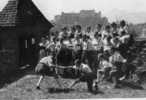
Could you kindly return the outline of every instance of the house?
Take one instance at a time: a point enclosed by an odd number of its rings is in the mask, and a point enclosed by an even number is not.
[[[37,45],[41,36],[46,33],[48,33],[51,27],[53,27],[53,26],[44,16],[41,12],[35,5],[32,0],[9,0],[7,4],[0,13],[0,73],[6,74],[4,73],[11,71],[12,71],[24,65],[29,64],[35,65],[37,61]]]

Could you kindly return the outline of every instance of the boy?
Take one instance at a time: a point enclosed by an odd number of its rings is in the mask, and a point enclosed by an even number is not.
[[[51,66],[53,66],[53,55],[52,54],[49,56],[45,57],[40,60],[35,69],[35,71],[36,73],[41,75],[41,76],[37,84],[37,88],[39,89],[39,86],[42,80],[46,74],[48,74],[49,71],[51,71]]]
[[[78,70],[79,70],[79,71],[81,75],[82,76],[78,78],[80,79],[78,79],[72,84],[71,84],[70,88],[71,88],[77,84],[78,83],[82,81],[87,82],[88,90],[88,91],[92,92],[93,88],[92,90],[93,81],[96,77],[96,76],[92,71],[88,65],[88,61],[86,60],[85,59],[85,64],[78,60],[75,61],[75,66],[72,67],[76,69]]]
[[[115,88],[119,87],[118,81],[119,83],[119,78],[123,76],[123,71],[122,70],[123,64],[127,62],[128,61],[121,56],[121,54],[115,49],[113,47],[110,54],[112,55],[109,57],[109,62],[113,64],[112,71],[110,73],[110,77],[112,78],[113,84]]]
[[[96,82],[99,83],[103,81],[104,79],[108,79],[109,78],[109,74],[113,66],[109,61],[108,57],[109,59],[109,56],[107,55],[101,55],[100,58],[100,68],[97,72],[97,78]]]
[[[55,63],[54,64],[55,59],[52,52],[51,54],[50,52],[50,55],[41,59],[37,65],[35,69],[35,71],[36,73],[41,75],[39,79],[39,81],[38,81],[36,86],[38,86],[35,88],[40,89],[40,84],[41,82],[44,78],[44,76],[50,74],[51,71],[52,74],[56,71],[54,67],[56,66],[54,65]],[[60,84],[61,80],[60,82],[60,78],[61,77],[57,76],[57,72],[54,74],[56,74],[55,79],[56,80],[58,85],[60,86],[58,87],[63,87],[61,83]]]

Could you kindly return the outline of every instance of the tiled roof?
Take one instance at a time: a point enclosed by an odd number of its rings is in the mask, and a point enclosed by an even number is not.
[[[38,22],[37,21],[41,22],[42,23],[51,27],[52,27],[52,24],[45,18],[41,12],[35,5],[32,1],[33,0],[9,0],[7,4],[4,8],[0,13],[0,26],[3,27],[21,26],[36,25],[34,24]]]
[[[2,11],[1,13],[0,11],[0,26],[15,26],[16,22],[17,10],[18,0],[10,0],[3,10]]]

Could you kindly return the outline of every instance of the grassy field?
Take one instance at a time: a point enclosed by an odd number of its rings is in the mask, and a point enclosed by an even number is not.
[[[52,88],[59,88],[56,82],[53,78],[47,76],[41,84],[41,89],[39,90],[36,89],[36,84],[38,80],[39,76],[31,74],[26,74],[16,79],[15,80],[16,76],[12,78],[13,81],[3,85],[0,90],[0,100],[36,100],[53,98],[60,99],[58,98],[65,99],[69,99],[69,98],[73,99],[77,99],[82,98],[82,99],[87,98],[129,98],[127,97],[133,98],[138,97],[143,98],[141,97],[146,97],[146,89],[141,90],[137,88],[137,89],[132,88],[130,84],[130,86],[125,86],[120,89],[115,89],[111,88],[111,84],[104,84],[100,86],[100,92],[97,94],[92,94],[87,91],[86,83],[81,83],[75,86],[72,90],[68,91],[62,91],[60,90],[52,92],[51,89]],[[66,79],[62,79],[62,81],[65,86],[69,86],[70,83],[74,81],[72,80]],[[146,88],[146,85],[143,85],[144,88]]]

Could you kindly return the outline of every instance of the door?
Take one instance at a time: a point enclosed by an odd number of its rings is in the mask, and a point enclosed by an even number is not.
[[[24,66],[24,65],[28,64],[32,66],[35,66],[37,62],[38,58],[37,46],[35,38],[32,36],[22,36],[24,37],[20,37],[19,40],[19,64],[20,66]]]

